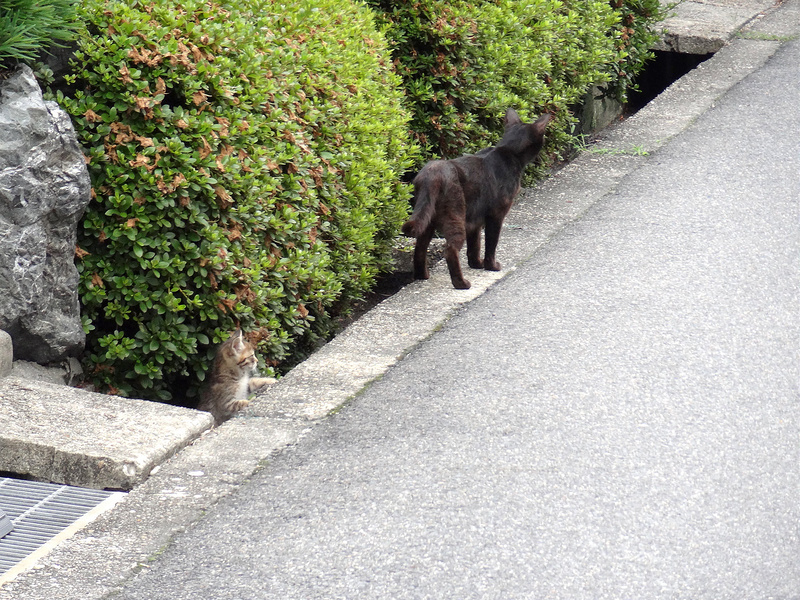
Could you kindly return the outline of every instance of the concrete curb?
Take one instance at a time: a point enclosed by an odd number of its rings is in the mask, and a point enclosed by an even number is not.
[[[665,20],[664,25],[666,32],[661,41],[654,49],[659,50],[693,54],[708,54],[717,52],[741,29],[776,6],[775,0],[736,0],[728,2],[701,0],[682,1],[673,11],[673,15]],[[661,0],[663,4],[669,4],[669,0]]]
[[[0,378],[8,376],[12,372],[13,354],[13,349],[12,340],[10,336],[7,332],[0,330]]]
[[[350,328],[257,398],[251,407],[232,420],[206,434],[159,467],[118,506],[41,560],[37,569],[0,588],[0,599],[30,600],[54,597],[83,600],[104,597],[158,556],[172,538],[201,518],[207,509],[242,485],[258,468],[302,438],[313,425],[344,405],[443,324],[461,307],[536,254],[537,250],[584,214],[596,202],[611,195],[623,179],[653,157],[654,153],[712,106],[716,100],[766,62],[780,48],[780,42],[738,39],[677,83],[637,115],[603,134],[595,145],[537,188],[523,191],[504,229],[498,257],[507,269],[499,273],[469,272],[474,287],[466,293],[451,289],[445,265],[434,267],[430,281],[413,283],[354,323]],[[759,23],[760,31],[769,33],[780,20],[769,15]],[[799,0],[788,0],[783,9],[796,12]]]
[[[129,490],[146,479],[153,469],[212,426],[213,420],[210,414],[177,407],[163,406],[153,403],[87,392],[66,386],[9,377],[0,381],[0,399],[3,409],[0,413],[0,451],[2,470],[31,476],[39,480],[103,489]]]

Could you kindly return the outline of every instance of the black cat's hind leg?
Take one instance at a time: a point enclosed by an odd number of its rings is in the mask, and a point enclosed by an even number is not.
[[[467,257],[469,267],[475,269],[480,269],[484,268],[484,261],[480,259],[481,241],[481,227],[468,225],[466,229]]]
[[[428,280],[430,276],[427,264],[427,251],[435,231],[435,227],[431,226],[416,239],[413,260],[413,265],[414,279]]]
[[[444,253],[453,286],[457,289],[470,289],[471,283],[464,278],[461,268],[459,254],[464,244],[466,234],[463,223],[457,219],[453,219],[442,227],[442,234],[444,235],[446,242]]]

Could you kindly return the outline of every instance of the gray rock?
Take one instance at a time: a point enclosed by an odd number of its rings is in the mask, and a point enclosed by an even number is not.
[[[74,263],[77,226],[90,199],[90,182],[88,172],[69,117],[56,103],[43,100],[41,91],[30,68],[24,66],[0,86],[0,192],[0,328],[8,332],[13,339],[15,358],[44,363],[56,361],[78,354],[84,346],[85,336],[81,326],[77,291],[78,273]]]

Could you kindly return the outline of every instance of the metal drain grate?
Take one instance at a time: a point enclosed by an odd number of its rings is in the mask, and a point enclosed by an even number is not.
[[[13,528],[13,523],[9,517],[0,509],[0,538],[1,538],[8,534]]]
[[[12,578],[54,547],[57,543],[70,536],[124,497],[123,493],[81,488],[63,485],[28,481],[0,477],[0,514],[4,512],[10,520],[13,528],[6,536],[0,536],[0,584]]]

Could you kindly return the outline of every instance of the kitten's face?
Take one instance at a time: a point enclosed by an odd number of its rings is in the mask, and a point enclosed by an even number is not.
[[[256,373],[258,362],[253,349],[249,343],[245,342],[245,345],[242,351],[237,358],[237,365],[243,375],[252,375]]]
[[[256,373],[258,363],[254,349],[243,337],[241,331],[237,331],[225,343],[221,353],[226,367],[231,370],[236,369],[243,377],[252,375]]]

